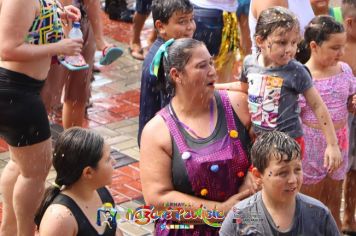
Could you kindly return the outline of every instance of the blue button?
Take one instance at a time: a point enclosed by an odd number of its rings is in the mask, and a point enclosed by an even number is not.
[[[211,171],[214,172],[218,172],[219,168],[219,166],[217,165],[212,165],[210,168]]]

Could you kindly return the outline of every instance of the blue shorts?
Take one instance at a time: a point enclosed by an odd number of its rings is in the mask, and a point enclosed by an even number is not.
[[[152,0],[136,0],[136,12],[143,15],[149,15],[151,11]]]
[[[196,30],[194,34],[193,38],[204,42],[211,55],[215,56],[219,54],[220,46],[222,37],[223,21],[223,11],[217,9],[213,9],[201,8],[194,5],[194,18],[196,25]]]
[[[249,13],[250,3],[251,0],[238,0],[238,6],[237,11],[236,13],[239,18],[242,15],[246,15],[247,17]]]

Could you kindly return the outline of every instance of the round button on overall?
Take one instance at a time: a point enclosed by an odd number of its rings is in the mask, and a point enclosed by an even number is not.
[[[208,190],[205,188],[203,189],[202,189],[200,193],[202,196],[206,196],[208,194]]]
[[[191,153],[186,151],[184,152],[183,152],[181,157],[182,157],[183,160],[186,160],[190,158],[191,157]]]
[[[235,130],[231,130],[230,133],[230,137],[233,138],[237,138],[238,136],[238,132]]]
[[[218,172],[219,168],[219,166],[215,164],[211,166],[210,169],[212,172]]]
[[[237,176],[241,178],[245,176],[243,175],[245,175],[243,171],[241,171],[237,173]]]

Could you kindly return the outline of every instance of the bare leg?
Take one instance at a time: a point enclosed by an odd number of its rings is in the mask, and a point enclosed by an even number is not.
[[[157,38],[157,31],[154,29],[153,28],[150,34],[148,39],[147,40],[148,48],[152,47],[151,46]]]
[[[61,97],[63,86],[64,86],[65,70],[63,66],[56,64],[52,64],[50,69],[44,86],[41,92],[41,96],[46,108],[48,114],[50,114],[52,110],[53,107],[58,107],[61,103]]]
[[[354,231],[356,231],[355,211],[356,203],[356,170],[350,170],[347,174],[345,181],[344,189],[345,199],[345,206],[343,224],[343,230]]]
[[[239,27],[241,34],[240,42],[241,46],[244,56],[251,54],[251,50],[252,44],[250,37],[250,32],[248,24],[248,16],[244,15],[241,15],[239,18]]]
[[[83,125],[84,118],[85,114],[85,109],[86,103],[68,100],[64,102],[63,108],[63,112],[62,116],[63,124],[64,129],[67,129],[71,127],[76,126],[82,127]]]
[[[325,205],[329,208],[335,220],[340,231],[341,231],[340,209],[341,205],[342,187],[343,180],[334,180],[329,177],[327,177],[324,182],[324,190],[322,195],[325,199],[326,201]]]
[[[307,185],[303,184],[301,190],[302,193],[309,196],[319,200],[320,201],[321,201],[321,197],[323,189],[323,185],[321,180],[319,183]]]
[[[14,186],[18,177],[20,173],[16,163],[10,160],[3,170],[0,182],[0,190],[2,194],[3,205],[2,214],[0,233],[1,236],[12,235],[16,235],[17,231],[16,218],[13,206],[13,194]]]
[[[319,183],[311,185],[303,185],[301,191],[302,193],[310,196],[317,199],[326,205],[330,210],[334,218],[339,229],[341,231],[340,210],[341,201],[342,185],[342,180],[338,181],[327,177],[326,178],[319,182]]]
[[[144,25],[144,23],[147,17],[147,15],[144,15],[136,12],[133,19],[133,36],[131,42],[130,41],[131,54],[134,58],[138,59],[143,60],[143,55],[141,52],[141,44],[140,35]]]
[[[13,192],[13,204],[17,222],[17,236],[33,236],[35,227],[34,220],[34,216],[37,209],[43,196],[45,184],[45,180],[48,174],[51,164],[51,139],[47,139],[47,140],[30,146],[20,147],[10,147],[11,156],[18,166],[20,173],[15,184]]]
[[[82,54],[86,61],[89,65],[89,69],[87,70],[71,71],[65,79],[65,92],[63,108],[62,116],[62,120],[64,129],[67,129],[71,127],[76,126],[83,127],[83,124],[85,116],[85,112],[86,104],[89,99],[90,95],[90,85],[92,77],[92,70],[94,62],[94,56],[96,48],[95,45],[95,38],[92,30],[90,24],[84,24],[84,22],[81,26],[84,37],[84,47],[82,51]]]

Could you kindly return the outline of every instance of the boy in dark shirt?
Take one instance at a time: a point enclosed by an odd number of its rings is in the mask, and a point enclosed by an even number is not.
[[[155,28],[158,34],[158,37],[151,47],[143,63],[141,82],[140,107],[139,121],[138,144],[140,145],[141,134],[144,126],[160,109],[166,105],[168,100],[166,94],[163,92],[162,87],[163,81],[165,80],[164,76],[160,72],[158,77],[150,74],[150,67],[154,57],[160,46],[173,37],[174,39],[183,38],[192,38],[196,28],[193,16],[193,7],[189,0],[153,0],[151,9]]]

